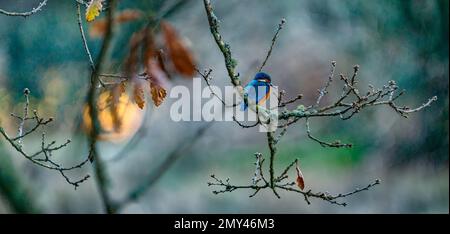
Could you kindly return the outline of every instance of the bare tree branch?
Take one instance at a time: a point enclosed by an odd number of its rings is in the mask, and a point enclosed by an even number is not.
[[[89,143],[92,154],[91,160],[95,162],[94,166],[96,178],[102,199],[104,207],[107,213],[114,213],[116,209],[115,205],[108,193],[107,188],[108,181],[106,173],[106,168],[103,161],[100,157],[96,148],[97,139],[101,129],[98,119],[98,112],[96,104],[96,88],[100,82],[99,75],[102,70],[103,65],[106,59],[107,52],[111,44],[113,34],[114,14],[117,1],[115,0],[110,0],[106,18],[106,31],[99,54],[97,58],[95,67],[92,71],[90,79],[90,86],[87,97],[89,110],[89,115],[92,122],[92,128],[89,137]]]
[[[19,146],[21,146],[23,137],[23,130],[25,122],[28,117],[29,98],[29,93],[30,93],[29,89],[26,88],[24,91],[24,95],[26,100],[25,102],[24,109],[23,118],[22,116],[18,131],[18,135],[17,137]]]
[[[77,19],[80,32],[83,44],[83,46],[87,55],[89,62],[89,64],[93,72],[95,69],[95,65],[93,61],[91,53],[89,49],[85,35],[84,29],[83,29],[80,6],[80,3],[77,3]]]
[[[315,107],[316,105],[316,107],[320,105],[321,99],[328,93],[327,90],[333,80],[334,76],[334,74],[336,66],[336,62],[334,61],[332,61],[331,64],[331,72],[329,77],[324,87],[318,90],[319,91],[319,95],[316,101]]]
[[[48,0],[44,0],[38,4],[38,6],[27,12],[12,12],[1,9],[0,8],[0,13],[9,16],[20,16],[25,18],[34,14],[40,11],[46,4]]]
[[[262,154],[256,153],[257,157],[255,174],[250,185],[235,185],[231,184],[229,179],[222,180],[212,175],[213,182],[208,182],[208,186],[218,186],[224,188],[220,190],[214,190],[213,193],[217,194],[234,191],[238,189],[251,189],[255,191],[249,197],[255,196],[261,190],[268,188],[274,193],[276,197],[281,198],[276,189],[294,192],[302,194],[306,202],[310,204],[309,198],[316,198],[324,200],[333,204],[345,206],[347,204],[336,199],[342,198],[367,190],[375,185],[379,184],[379,179],[362,189],[356,189],[350,193],[335,195],[335,196],[320,192],[314,193],[309,190],[305,192],[292,187],[296,182],[286,182],[281,184],[282,181],[288,178],[287,173],[298,161],[297,159],[287,167],[282,173],[277,176],[275,174],[274,166],[276,159],[277,145],[286,132],[287,127],[295,123],[304,118],[306,119],[307,133],[308,137],[317,142],[323,146],[339,148],[340,147],[351,147],[351,144],[346,144],[336,141],[331,143],[320,140],[312,135],[309,124],[309,118],[318,117],[329,117],[338,116],[343,120],[349,119],[366,107],[384,105],[389,106],[405,118],[410,113],[422,110],[432,104],[437,98],[433,97],[417,108],[400,107],[393,102],[405,92],[396,93],[398,88],[395,82],[391,81],[381,89],[376,90],[372,87],[365,95],[360,92],[357,87],[357,77],[359,69],[358,65],[353,66],[353,73],[349,78],[340,73],[340,78],[344,83],[342,95],[330,105],[321,107],[321,99],[327,94],[333,80],[336,66],[336,62],[331,62],[331,71],[327,81],[323,87],[318,90],[318,96],[314,104],[305,108],[302,104],[291,110],[285,110],[278,114],[278,120],[285,123],[278,126],[283,128],[275,138],[275,131],[271,132],[267,132],[267,143],[269,150],[269,179],[262,185],[257,184],[260,180],[258,176],[262,174],[262,170],[259,162],[263,161]],[[219,30],[219,21],[215,15],[210,0],[204,0],[204,4],[211,33],[216,43],[224,58],[226,67],[231,83],[236,87],[240,87],[240,83],[239,76],[235,69],[237,62],[232,56],[230,46],[223,40]],[[270,56],[279,32],[286,21],[282,20],[272,40],[271,46],[259,70],[260,72]],[[301,94],[289,101],[283,101],[284,91],[280,91],[278,98],[278,107],[284,107],[301,99]],[[208,77],[212,70],[205,74],[208,74],[203,76],[208,86],[210,85]],[[243,128],[249,128],[259,125],[244,125],[236,121]],[[304,185],[298,185],[302,190]],[[298,173],[298,178],[302,179]]]
[[[232,84],[235,86],[240,86],[241,84],[239,77],[239,74],[236,73],[235,70],[237,64],[236,60],[232,58],[230,45],[224,42],[218,30],[219,29],[218,20],[214,14],[212,6],[210,0],[204,0],[204,5],[206,10],[208,21],[210,26],[210,30],[218,46],[224,57],[225,61],[225,65]]]
[[[68,140],[64,143],[55,147],[56,141],[53,141],[47,145],[45,137],[45,132],[42,132],[41,139],[41,149],[33,153],[27,153],[23,146],[23,139],[30,134],[36,132],[39,128],[48,124],[54,119],[52,118],[45,120],[38,115],[36,110],[33,111],[34,117],[28,117],[29,97],[30,92],[28,88],[24,90],[25,102],[24,114],[22,118],[17,115],[13,114],[10,115],[20,119],[18,130],[19,133],[17,137],[10,137],[0,125],[0,133],[6,141],[10,143],[11,146],[25,158],[35,164],[50,170],[56,170],[64,177],[67,182],[77,188],[79,184],[85,181],[89,178],[89,175],[84,176],[82,179],[75,181],[70,180],[68,176],[64,173],[81,168],[88,162],[90,155],[83,161],[71,167],[63,167],[51,159],[52,153],[65,147],[71,142]],[[36,120],[36,124],[29,130],[25,132],[25,121]]]
[[[351,148],[352,146],[352,144],[348,144],[342,143],[338,140],[335,141],[331,143],[323,141],[311,135],[309,124],[309,122],[308,118],[306,118],[306,122],[307,134],[309,138],[319,143],[321,146],[326,147],[332,147],[339,148],[346,147]]]

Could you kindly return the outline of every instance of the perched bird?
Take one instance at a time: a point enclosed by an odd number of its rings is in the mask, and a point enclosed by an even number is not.
[[[262,104],[269,98],[272,85],[271,81],[271,77],[267,74],[263,72],[260,72],[255,75],[254,79],[247,84],[244,89],[244,93],[247,94],[247,100],[251,100],[255,102],[258,106]],[[241,111],[245,111],[248,107],[248,103],[244,103],[246,102],[244,100],[241,104]]]

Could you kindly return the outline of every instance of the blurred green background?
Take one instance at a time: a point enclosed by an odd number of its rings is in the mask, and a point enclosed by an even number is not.
[[[216,196],[206,184],[211,173],[238,183],[250,183],[254,170],[254,152],[268,153],[265,134],[253,129],[243,129],[232,122],[216,122],[196,144],[181,157],[145,195],[122,211],[126,213],[261,213],[265,212],[286,213],[449,213],[448,128],[448,54],[449,0],[378,1],[362,0],[284,0],[280,1],[258,0],[212,1],[217,15],[221,21],[221,33],[230,44],[242,77],[251,77],[264,57],[277,24],[283,16],[287,21],[266,68],[275,83],[291,97],[303,92],[302,104],[309,105],[314,101],[317,90],[327,80],[331,60],[337,60],[337,73],[350,73],[354,64],[360,64],[359,86],[364,91],[369,83],[379,87],[394,79],[407,93],[399,100],[400,104],[418,106],[436,94],[439,100],[429,108],[404,119],[385,106],[369,109],[346,121],[336,118],[311,120],[313,134],[327,140],[339,139],[354,144],[352,149],[326,149],[307,138],[303,121],[289,129],[279,146],[278,167],[279,171],[296,157],[300,159],[307,186],[314,190],[342,193],[361,187],[378,178],[383,182],[371,191],[361,193],[347,199],[348,207],[337,207],[316,199],[308,206],[298,194],[281,193],[282,199],[276,199],[270,191],[263,191],[254,198],[247,198],[251,191],[240,190]],[[13,132],[16,123],[10,119],[9,112],[21,111],[23,87],[32,89],[32,103],[42,113],[56,118],[55,123],[46,129],[49,138],[62,139],[70,138],[75,142],[55,156],[63,162],[81,158],[87,151],[85,137],[79,130],[80,116],[88,85],[89,70],[77,26],[75,0],[54,1],[50,0],[41,12],[25,19],[0,15],[0,118],[3,127]],[[163,161],[169,151],[192,136],[201,123],[170,121],[169,112],[172,99],[168,99],[161,107],[147,109],[142,132],[128,143],[101,143],[101,151],[108,163],[113,197],[121,197]],[[5,194],[18,177],[30,198],[21,201],[22,192],[14,195],[25,208],[35,206],[42,212],[57,213],[99,213],[101,208],[94,180],[89,180],[75,191],[59,175],[37,167],[22,159],[2,138],[0,146],[0,213],[14,212]],[[200,68],[212,68],[216,85],[227,85],[228,81],[222,57],[210,34],[202,1],[190,1],[183,3],[166,17],[185,39],[194,53]],[[117,27],[108,69],[113,74],[121,71],[121,63],[128,50],[128,39],[146,21],[137,21]],[[177,1],[122,1],[118,2],[120,9],[139,9],[146,14],[155,15]],[[21,11],[32,8],[38,1],[14,1],[0,0],[0,8]],[[339,81],[335,83],[324,102],[329,102],[340,93]],[[88,42],[94,55],[98,52],[101,39],[88,37]],[[40,141],[38,133],[25,142],[30,149],[37,148]],[[192,85],[190,80],[174,79],[171,85]],[[113,156],[127,146],[127,153],[119,158]]]

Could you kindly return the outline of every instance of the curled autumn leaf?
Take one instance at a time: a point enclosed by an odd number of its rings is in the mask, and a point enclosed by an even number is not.
[[[161,105],[163,101],[167,94],[166,90],[159,85],[154,82],[150,82],[150,88],[152,99],[155,105],[157,106]]]
[[[148,61],[147,71],[150,76],[150,90],[153,102],[157,106],[161,105],[167,94],[166,90],[163,88],[165,81],[166,83],[167,78],[165,74],[161,69],[158,64],[156,60],[152,60]]]
[[[302,190],[303,190],[305,186],[304,179],[303,175],[301,171],[297,161],[296,162],[296,167],[297,177],[296,182],[298,187]]]
[[[144,64],[145,68],[145,72],[149,78],[150,92],[153,102],[155,106],[160,106],[167,94],[166,90],[163,88],[163,84],[167,79],[167,74],[161,67],[159,63],[160,61],[158,58],[155,47],[154,38],[150,28],[146,28],[144,31],[145,34],[142,48],[143,52],[143,59],[142,63]]]
[[[91,0],[88,5],[86,9],[86,20],[89,22],[93,21],[96,17],[100,15],[100,13],[102,10],[102,2],[105,0]]]
[[[178,35],[175,29],[170,24],[166,22],[162,22],[161,27],[164,35],[165,43],[168,49],[169,55],[175,69],[183,76],[190,77],[194,76],[195,72],[195,63],[194,58],[192,54],[182,40]]]
[[[127,82],[123,81],[119,84],[118,88],[119,96],[119,98],[121,94],[125,93],[126,89],[126,83]]]
[[[140,109],[143,109],[145,104],[145,97],[142,85],[138,83],[136,83],[134,84],[133,95],[133,99],[136,104],[137,104]]]

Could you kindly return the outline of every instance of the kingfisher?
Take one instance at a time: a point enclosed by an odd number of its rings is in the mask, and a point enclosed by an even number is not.
[[[251,100],[253,101],[258,105],[262,105],[270,96],[271,87],[273,86],[271,82],[271,78],[267,73],[261,72],[259,72],[255,75],[254,79],[247,84],[244,89],[244,93],[247,94],[247,100]],[[241,111],[245,111],[248,107],[248,103],[244,103],[246,102],[244,100],[241,104]]]

